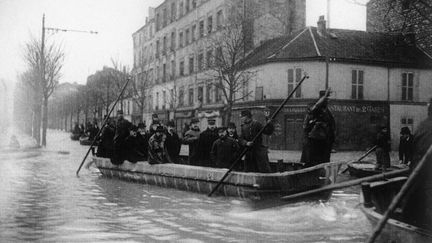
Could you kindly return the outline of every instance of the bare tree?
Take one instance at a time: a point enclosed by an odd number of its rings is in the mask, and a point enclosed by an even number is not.
[[[256,75],[256,71],[251,71],[246,69],[242,62],[246,56],[251,44],[251,37],[249,32],[250,22],[254,13],[245,14],[241,8],[230,8],[232,12],[228,13],[224,26],[217,26],[221,30],[211,38],[211,44],[215,52],[212,58],[208,58],[207,65],[208,68],[207,75],[216,80],[214,87],[220,91],[226,104],[222,112],[223,122],[225,126],[231,121],[233,105],[237,102],[246,98],[250,95],[250,92],[244,92],[248,84]]]
[[[129,68],[121,64],[121,62],[117,59],[111,58],[111,60],[113,68],[110,69],[110,72],[108,72],[109,76],[113,82],[113,87],[116,94],[119,94],[122,88],[126,82],[128,77],[130,77],[130,72]],[[123,109],[123,101],[125,98],[129,98],[133,97],[133,87],[129,86],[125,91],[121,98],[120,99],[120,109],[124,110]]]
[[[137,74],[137,78],[132,83],[133,93],[132,97],[139,110],[139,113],[140,117],[143,117],[143,113],[146,106],[147,97],[149,90],[149,89],[154,82],[154,76],[152,72],[151,66],[154,60],[153,55],[148,55],[146,59],[145,57],[142,66],[142,72]]]
[[[33,84],[38,93],[40,93],[42,106],[42,145],[46,147],[46,133],[48,122],[48,100],[58,83],[61,74],[60,72],[63,66],[64,57],[64,53],[61,47],[47,41],[46,43],[33,39],[25,45],[25,49],[24,58],[28,66],[28,70],[32,70],[38,74],[39,78],[34,80]],[[36,138],[37,142],[39,143],[38,139]]]

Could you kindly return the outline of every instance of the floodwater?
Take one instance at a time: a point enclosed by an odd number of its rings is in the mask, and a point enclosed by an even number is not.
[[[174,241],[179,242],[364,242],[371,231],[371,226],[359,208],[359,187],[354,187],[334,192],[330,200],[326,202],[306,202],[291,204],[265,210],[253,211],[242,201],[217,197],[209,198],[205,195],[162,188],[101,177],[96,168],[82,169],[78,179],[75,173],[88,147],[80,146],[78,142],[71,141],[67,133],[56,131],[49,131],[47,148],[40,150],[30,150],[26,152],[0,152],[0,242],[36,241],[41,242],[136,242]]]

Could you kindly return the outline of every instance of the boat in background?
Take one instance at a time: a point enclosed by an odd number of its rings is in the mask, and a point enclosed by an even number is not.
[[[303,163],[283,163],[283,168],[280,163],[272,163],[274,171],[279,170],[278,172],[270,173],[256,173],[232,171],[215,193],[215,195],[227,197],[233,197],[250,200],[255,202],[271,200],[273,205],[288,203],[279,199],[284,196],[300,192],[327,186],[335,182],[340,163],[333,162],[318,165],[313,167],[303,168]],[[93,162],[103,175],[110,178],[117,178],[151,185],[207,194],[211,192],[228,170],[224,168],[216,168],[186,165],[182,164],[151,164],[144,162],[131,163],[126,161],[121,165],[113,165],[108,158],[93,157]],[[331,191],[313,197],[327,200],[331,195]]]
[[[362,186],[362,191],[363,201],[361,209],[374,227],[378,223],[389,206],[393,199],[400,190],[402,186],[406,181],[408,177],[397,177],[384,181],[380,181],[368,183],[364,183]],[[412,243],[428,243],[432,242],[432,232],[428,231],[405,222],[402,214],[396,210],[389,219],[387,223],[378,238],[377,242]]]
[[[384,169],[386,170],[378,169],[376,167],[376,163],[371,161],[356,161],[358,162],[351,163],[346,166],[348,166],[348,170],[351,176],[359,178],[367,177],[370,176],[383,173],[385,172],[389,172],[406,168],[408,167],[405,165],[392,165],[391,167]]]
[[[89,137],[85,136],[83,136],[79,138],[80,145],[89,146],[92,144],[93,140],[89,139]],[[98,144],[98,142],[95,142],[94,146],[97,146]]]
[[[81,134],[77,134],[71,133],[70,138],[72,139],[70,140],[77,141],[80,139]]]

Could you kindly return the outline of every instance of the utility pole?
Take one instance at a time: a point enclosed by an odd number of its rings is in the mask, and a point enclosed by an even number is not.
[[[69,29],[65,29],[45,27],[45,14],[43,14],[42,23],[41,52],[41,58],[40,62],[41,70],[40,74],[41,76],[41,84],[40,88],[41,88],[43,102],[42,109],[42,145],[46,147],[46,134],[48,119],[48,96],[46,89],[48,85],[46,78],[46,71],[45,46],[45,33],[48,29],[48,31],[54,31],[55,33],[60,31],[65,32],[76,32],[94,34],[99,33],[95,31],[86,31]],[[38,138],[38,144],[40,140],[40,133],[38,130],[37,134]],[[40,129],[40,125],[35,128]],[[40,121],[37,122],[40,124]]]

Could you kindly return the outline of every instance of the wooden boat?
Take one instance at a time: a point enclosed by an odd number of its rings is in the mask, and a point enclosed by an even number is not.
[[[362,188],[363,201],[361,209],[374,227],[380,220],[393,199],[407,179],[406,177],[397,177],[385,181],[381,181],[363,184]],[[426,230],[404,222],[402,214],[396,210],[388,221],[380,235],[377,242],[425,243],[429,243],[432,242],[432,233]]]
[[[215,193],[215,195],[245,199],[256,201],[279,198],[286,195],[321,187],[334,183],[340,164],[336,163],[328,163],[304,169],[299,169],[303,165],[299,163],[284,163],[284,168],[281,167],[281,163],[275,165],[283,172],[267,173],[251,173],[232,171]],[[183,164],[157,164],[151,165],[147,162],[130,163],[126,160],[121,166],[113,165],[108,158],[93,157],[93,161],[97,167],[104,176],[139,182],[146,184],[208,194],[216,185],[224,175],[228,169],[185,165]],[[319,197],[327,200],[330,196],[331,192],[327,192]]]
[[[387,168],[384,170],[380,169],[376,169],[376,163],[371,161],[359,161],[346,165],[348,166],[348,170],[351,176],[359,178],[370,176],[378,174],[385,172],[388,172],[405,168],[407,167],[404,165],[392,165],[391,167]]]
[[[76,134],[72,133],[70,136],[71,140],[76,141],[78,141],[79,140],[81,135],[80,134]]]
[[[89,146],[92,144],[93,140],[89,139],[89,137],[85,136],[79,138],[80,145]],[[98,144],[96,141],[94,145],[97,146]]]

